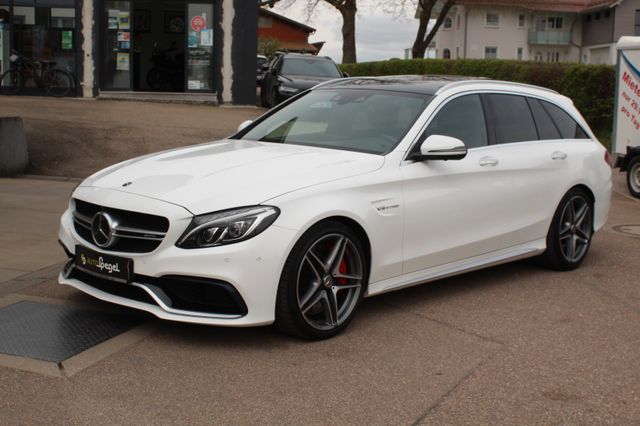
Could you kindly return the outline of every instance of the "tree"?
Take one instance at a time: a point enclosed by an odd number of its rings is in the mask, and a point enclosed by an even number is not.
[[[343,20],[342,30],[343,42],[343,54],[342,63],[357,63],[356,52],[355,21],[356,19],[357,7],[356,0],[323,0],[338,10],[342,16]],[[316,5],[319,0],[315,0]]]
[[[342,33],[343,39],[343,54],[342,63],[357,63],[356,54],[355,24],[357,9],[357,0],[302,0],[306,2],[307,14],[310,19],[317,6],[321,3],[325,3],[336,9],[341,15],[343,19]],[[258,5],[272,7],[277,3],[282,3],[285,8],[290,6],[298,0],[258,0]]]
[[[276,39],[268,37],[264,38],[258,38],[258,47],[257,52],[265,56],[270,59],[275,55],[278,50],[280,50],[280,42]]]
[[[446,18],[448,13],[455,3],[455,0],[417,0],[416,13],[420,21],[415,41],[412,47],[412,54],[413,58],[424,58],[426,49],[434,38],[438,30]],[[428,25],[431,18],[433,9],[439,1],[442,5],[434,26],[427,34]]]

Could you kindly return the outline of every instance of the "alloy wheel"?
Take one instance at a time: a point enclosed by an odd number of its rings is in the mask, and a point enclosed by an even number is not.
[[[298,307],[305,321],[313,328],[324,331],[331,330],[337,327],[350,317],[358,303],[363,287],[363,260],[354,242],[345,235],[337,233],[333,233],[321,237],[313,243],[305,253],[298,270],[296,286]]]
[[[575,195],[568,200],[563,209],[560,223],[559,236],[561,252],[566,261],[573,263],[580,261],[585,255],[588,250],[593,231],[592,221],[591,206],[590,202],[581,195]]]

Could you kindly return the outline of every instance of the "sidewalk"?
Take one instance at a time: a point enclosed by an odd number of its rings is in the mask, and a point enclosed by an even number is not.
[[[57,242],[57,229],[61,214],[66,209],[69,196],[78,182],[38,179],[24,179],[0,179],[0,235],[0,297],[14,291],[18,291],[20,287],[32,285],[37,282],[56,276],[66,256]]]
[[[178,104],[67,98],[57,99],[42,97],[5,97],[0,101],[0,116],[18,116],[24,119],[30,158],[29,174],[71,177],[85,177],[109,165],[147,153],[220,139],[235,133],[239,124],[247,119],[254,119],[264,112],[263,108],[241,107],[218,107],[207,105]]]

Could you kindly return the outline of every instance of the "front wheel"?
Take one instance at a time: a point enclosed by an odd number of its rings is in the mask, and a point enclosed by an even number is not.
[[[18,94],[21,90],[23,86],[23,79],[21,73],[17,70],[10,70],[3,73],[0,77],[0,93],[7,95],[14,95]]]
[[[581,264],[588,252],[593,234],[593,202],[584,189],[574,188],[566,194],[560,203],[554,215],[547,237],[547,248],[541,257],[543,263],[553,269],[563,271],[575,269]]]
[[[52,69],[45,74],[44,79],[45,86],[44,87],[47,95],[57,97],[63,97],[69,95],[73,87],[73,78],[71,74],[66,71],[58,69]]]
[[[313,227],[303,235],[293,249],[286,262],[280,281],[276,306],[276,326],[282,331],[293,336],[311,340],[318,340],[333,337],[342,331],[352,320],[362,299],[368,278],[368,263],[362,243],[358,237],[350,228],[339,222],[324,222]]]
[[[637,156],[633,157],[628,166],[627,177],[627,185],[631,195],[637,198],[640,198],[640,155],[635,155]]]

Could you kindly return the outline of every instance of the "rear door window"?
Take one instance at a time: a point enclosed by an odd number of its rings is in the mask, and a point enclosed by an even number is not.
[[[549,102],[540,100],[540,102],[554,122],[563,139],[586,139],[590,138],[582,128],[571,116],[559,107]]]
[[[535,141],[539,139],[537,131],[531,111],[525,97],[516,95],[490,94],[486,95],[491,111],[491,121],[493,128],[496,143],[501,144],[530,141]]]

